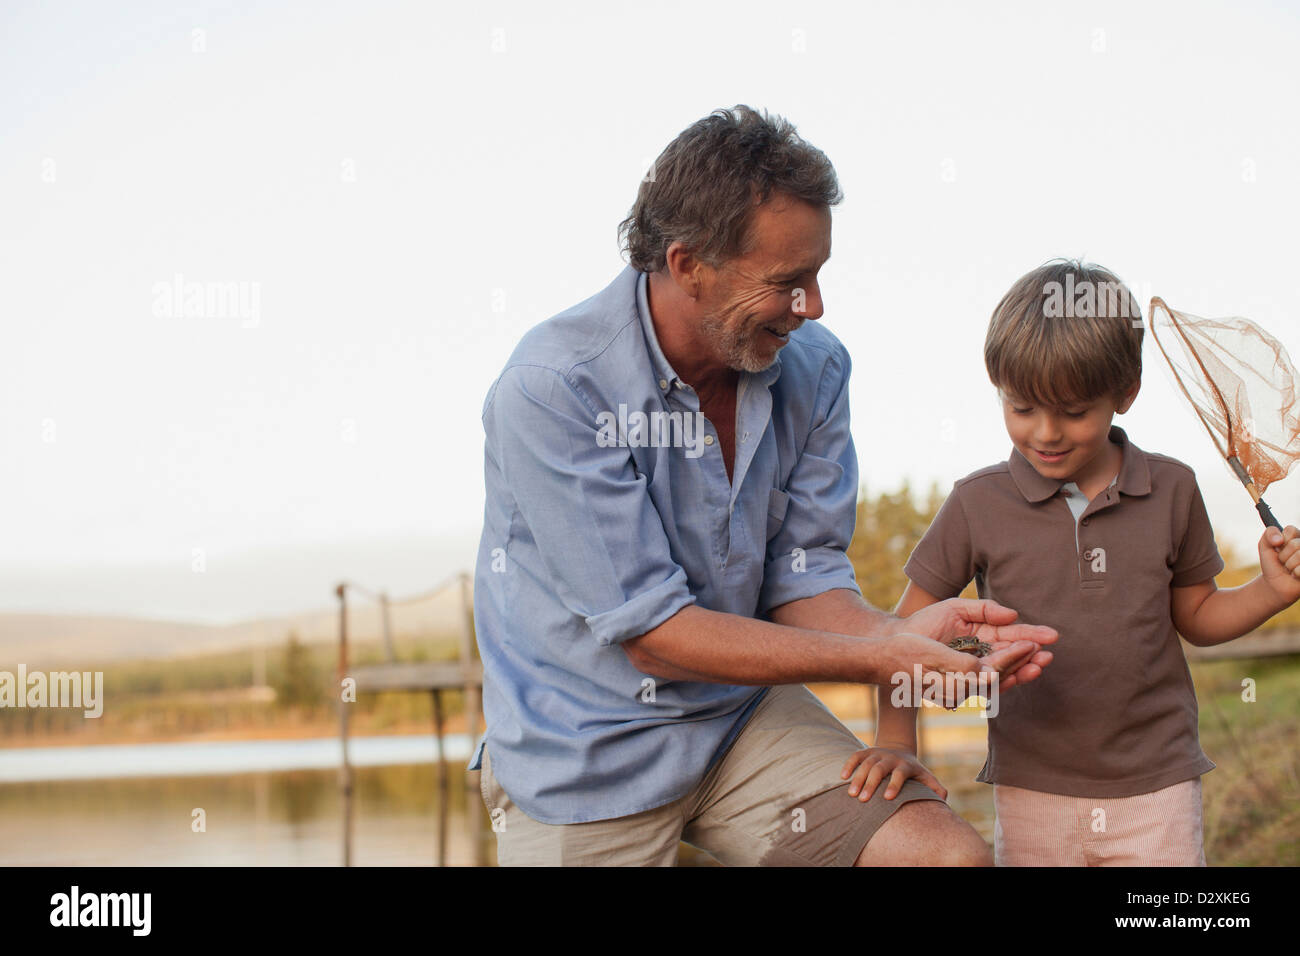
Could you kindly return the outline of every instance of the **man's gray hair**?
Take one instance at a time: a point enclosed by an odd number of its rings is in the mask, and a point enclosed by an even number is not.
[[[688,127],[665,148],[643,180],[629,215],[619,226],[619,238],[632,266],[642,272],[657,272],[665,267],[667,249],[674,241],[682,241],[700,260],[715,268],[727,260],[749,251],[749,226],[755,209],[777,192],[819,206],[836,206],[843,198],[833,166],[824,153],[804,141],[787,120],[739,104],[731,110],[719,109]]]

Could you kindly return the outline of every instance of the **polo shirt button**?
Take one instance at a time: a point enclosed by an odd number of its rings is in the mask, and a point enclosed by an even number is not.
[[[1091,519],[1086,517],[1082,519],[1081,523],[1084,525],[1088,525]]]
[[[659,387],[663,390],[667,389],[669,384],[666,379],[659,379]]]
[[[710,446],[714,443],[714,439],[712,435],[706,435],[704,439],[704,443]]]

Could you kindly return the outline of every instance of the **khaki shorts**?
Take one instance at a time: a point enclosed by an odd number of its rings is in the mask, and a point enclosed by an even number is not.
[[[579,824],[553,825],[532,820],[516,806],[491,774],[489,753],[484,749],[480,787],[497,839],[500,866],[625,865],[675,865],[679,841],[685,840],[729,866],[851,866],[879,827],[902,805],[913,800],[941,800],[931,789],[910,778],[892,800],[885,800],[883,782],[866,804],[847,793],[849,782],[839,777],[844,763],[863,744],[803,685],[771,687],[733,744],[693,791],[675,802],[630,816]]]
[[[1148,793],[1119,798],[1094,798],[1059,795],[998,784],[993,788],[996,815],[994,855],[997,866],[1205,866],[1202,831],[1201,781],[1199,777]]]

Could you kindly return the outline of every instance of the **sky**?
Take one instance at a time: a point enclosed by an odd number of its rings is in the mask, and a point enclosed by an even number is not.
[[[833,255],[820,276],[827,326],[853,355],[852,428],[867,491],[950,483],[1011,451],[981,356],[989,314],[1014,279],[1054,256],[1085,257],[1116,271],[1145,303],[1153,294],[1200,316],[1248,316],[1300,353],[1300,296],[1295,285],[1300,7],[1265,3],[831,3],[487,4],[121,2],[0,6],[0,323],[0,610],[163,615],[215,622],[324,604],[340,577],[404,594],[472,565],[483,508],[482,400],[518,339],[531,326],[604,288],[623,267],[615,233],[650,162],[677,133],[714,109],[744,103],[786,117],[835,163],[846,198],[833,212]],[[1142,393],[1120,423],[1136,445],[1192,464],[1222,543],[1249,557],[1262,529],[1248,499],[1171,385],[1149,340]],[[1282,523],[1300,522],[1300,481],[1292,477],[1266,495]]]

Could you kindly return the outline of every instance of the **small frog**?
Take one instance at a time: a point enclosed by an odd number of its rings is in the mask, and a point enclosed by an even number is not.
[[[971,654],[981,658],[994,651],[991,645],[972,636],[954,638],[945,645],[954,650]]]

